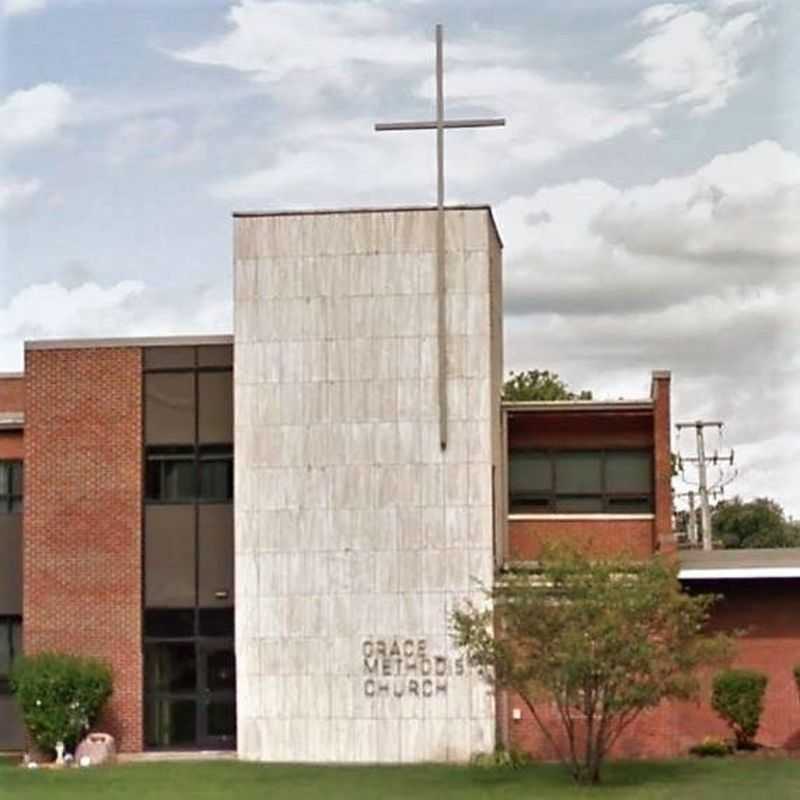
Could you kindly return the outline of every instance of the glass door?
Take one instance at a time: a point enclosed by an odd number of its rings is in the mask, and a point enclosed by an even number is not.
[[[198,643],[199,686],[200,686],[198,709],[198,744],[205,749],[233,749],[236,744],[236,676],[234,644],[232,640],[203,640]]]

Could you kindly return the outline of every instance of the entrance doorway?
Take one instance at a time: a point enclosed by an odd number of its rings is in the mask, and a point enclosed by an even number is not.
[[[236,745],[236,678],[234,642],[232,638],[194,636],[183,638],[173,636],[169,638],[145,638],[145,746],[154,749],[234,749]]]

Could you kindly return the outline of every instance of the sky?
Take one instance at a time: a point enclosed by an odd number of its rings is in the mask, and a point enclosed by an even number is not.
[[[24,339],[229,332],[231,328],[231,211],[429,203],[435,199],[435,148],[431,132],[375,134],[372,123],[433,115],[434,23],[444,23],[448,116],[506,116],[506,128],[448,132],[446,145],[448,201],[492,204],[503,239],[506,368],[555,370],[575,389],[591,388],[597,398],[646,397],[651,369],[672,370],[674,420],[724,420],[723,451],[733,446],[738,470],[725,495],[771,496],[800,518],[800,104],[799,3],[789,0],[695,0],[655,4],[633,0],[325,0],[0,0],[0,371],[22,369]],[[685,434],[673,444],[689,456],[695,443]],[[709,450],[721,446],[710,431]]]

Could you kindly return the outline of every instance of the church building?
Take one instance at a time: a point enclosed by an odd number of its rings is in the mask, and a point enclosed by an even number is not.
[[[25,373],[0,376],[0,750],[24,748],[24,733],[6,681],[10,665],[19,654],[53,650],[105,658],[114,670],[114,692],[100,727],[116,735],[121,751],[237,749],[241,759],[286,762],[382,763],[464,761],[501,743],[551,757],[520,703],[488,686],[450,641],[450,614],[465,599],[483,603],[485,588],[504,570],[535,561],[545,542],[570,541],[595,552],[677,556],[672,529],[669,372],[653,371],[648,392],[638,400],[547,402],[503,402],[502,244],[489,206],[449,206],[444,213],[444,261],[437,261],[437,211],[428,207],[236,214],[234,218],[234,333],[227,336],[25,342]],[[726,593],[718,624],[732,626],[748,615],[756,630],[739,648],[746,665],[775,666],[777,642],[800,639],[797,616],[766,614],[775,598],[795,596],[799,574],[749,573],[754,563],[721,563],[722,554],[690,554],[682,579]],[[707,706],[660,709],[641,722],[619,749],[626,755],[674,756],[719,727]],[[768,695],[765,736],[784,745],[792,729],[783,661]],[[535,363],[536,331],[529,350]]]

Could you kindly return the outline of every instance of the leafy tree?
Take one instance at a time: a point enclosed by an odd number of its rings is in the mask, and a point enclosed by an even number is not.
[[[510,572],[488,593],[492,610],[468,604],[453,615],[455,641],[496,686],[517,692],[559,758],[578,783],[598,783],[603,762],[622,732],[645,710],[654,708],[664,700],[691,698],[698,692],[697,667],[727,661],[731,643],[725,635],[707,636],[702,632],[715,596],[685,594],[677,579],[677,567],[659,559],[639,562],[623,557],[594,560],[570,550],[551,549],[543,554],[536,573]],[[560,724],[554,730],[542,714],[542,702],[555,706]]]
[[[578,393],[572,392],[567,385],[556,373],[552,373],[547,370],[528,370],[516,373],[511,371],[508,378],[504,384],[503,394],[504,400],[517,401],[551,401],[578,400],[592,400],[592,392],[584,389]]]
[[[53,652],[44,652],[39,654],[25,657],[17,661],[12,669],[10,683],[20,707],[25,724],[33,741],[43,752],[52,753],[58,742],[63,742],[70,752],[97,718],[112,692],[112,671],[104,661]]]
[[[755,736],[758,730],[763,709],[764,696],[768,680],[766,675],[758,671],[739,669],[730,669],[719,673],[713,680],[712,699],[712,707],[726,722],[734,733],[737,750],[750,750],[755,748]]]
[[[712,519],[712,527],[715,537],[724,548],[776,548],[800,546],[800,531],[795,524],[786,519],[783,509],[775,500],[764,497],[744,502],[739,496],[734,499],[720,502],[713,510]]]

